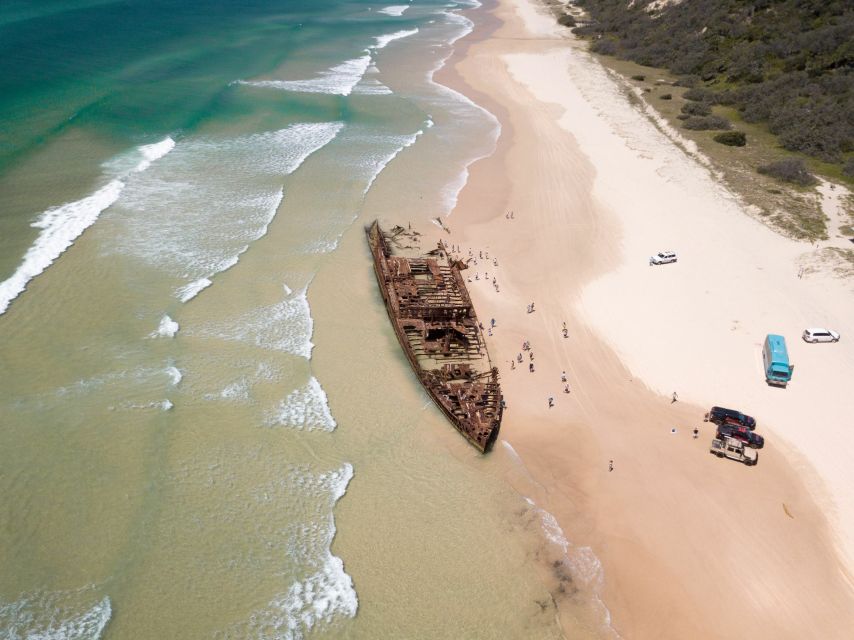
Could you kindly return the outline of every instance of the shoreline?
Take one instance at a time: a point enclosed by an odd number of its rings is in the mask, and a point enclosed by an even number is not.
[[[503,128],[494,155],[474,163],[449,222],[451,243],[492,251],[499,259],[500,294],[473,284],[469,288],[482,316],[498,318],[498,327],[489,347],[501,370],[508,406],[502,434],[545,494],[538,505],[553,514],[572,542],[590,547],[605,567],[602,596],[618,633],[630,637],[717,637],[746,633],[752,637],[840,637],[850,620],[851,595],[833,546],[830,524],[806,487],[802,468],[795,471],[773,428],[756,471],[708,456],[709,425],[701,423],[700,395],[687,390],[682,401],[672,405],[657,386],[636,378],[590,323],[584,308],[588,286],[624,266],[625,222],[593,191],[598,169],[559,120],[570,117],[563,103],[530,95],[545,84],[561,82],[555,75],[568,40],[547,30],[555,21],[525,4],[504,0],[485,6],[490,18],[477,26],[435,77],[494,113]],[[537,372],[533,375],[508,365],[526,338],[537,352]],[[566,371],[573,391],[565,397],[557,381],[562,369]],[[534,34],[521,23],[519,10],[543,26]],[[527,84],[523,86],[507,70],[509,56]],[[688,425],[700,424],[701,440],[691,441]],[[528,298],[536,299],[538,312],[526,318]],[[569,341],[559,337],[562,321],[569,327]],[[556,397],[556,409],[547,409],[546,395]],[[510,209],[518,214],[514,222],[501,215]],[[787,612],[769,622],[772,609]],[[614,474],[606,469],[610,459],[616,461]]]

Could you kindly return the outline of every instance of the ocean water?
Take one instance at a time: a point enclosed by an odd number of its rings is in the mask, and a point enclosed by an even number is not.
[[[598,637],[607,617],[579,593],[601,578],[594,559],[570,547],[551,519],[506,481],[522,464],[504,447],[482,458],[451,430],[420,390],[400,353],[377,292],[361,227],[373,219],[427,226],[433,217],[451,213],[471,162],[491,152],[500,128],[489,112],[432,79],[482,10],[475,2],[378,3],[365,1],[217,0],[8,0],[0,5],[0,561],[0,638],[552,638],[562,637],[554,610],[568,576],[555,580],[552,562],[578,570],[571,605],[591,613],[573,637]]]

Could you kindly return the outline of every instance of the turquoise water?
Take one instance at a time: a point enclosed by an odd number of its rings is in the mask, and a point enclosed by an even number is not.
[[[560,638],[542,559],[565,555],[566,545],[547,516],[509,488],[504,476],[519,464],[503,447],[486,458],[475,455],[422,394],[394,340],[371,271],[361,226],[374,219],[425,226],[452,209],[470,162],[492,151],[499,129],[492,115],[431,79],[478,16],[474,6],[440,2],[385,4],[366,2],[83,0],[76,2],[4,2],[0,7],[0,481],[0,638],[301,638],[307,637]]]

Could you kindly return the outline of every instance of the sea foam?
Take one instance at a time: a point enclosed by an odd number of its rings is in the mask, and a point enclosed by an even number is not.
[[[331,413],[326,394],[316,378],[312,376],[306,385],[291,392],[268,419],[268,425],[281,425],[293,427],[302,430],[313,430],[332,431],[336,428],[336,423]]]
[[[111,617],[112,612],[110,598],[105,596],[98,601],[93,587],[73,591],[51,592],[38,592],[27,594],[14,602],[8,603],[0,601],[0,628],[3,637],[12,640],[22,639],[43,640],[97,640],[101,637]]]
[[[162,337],[173,338],[179,330],[179,323],[173,321],[169,315],[164,315],[161,320],[157,330],[151,335],[154,337]]]
[[[173,366],[169,366],[165,370],[170,379],[172,386],[178,385],[183,379],[183,375],[177,367]]]
[[[0,284],[0,315],[6,311],[13,300],[24,291],[30,280],[44,272],[60,255],[68,249],[81,234],[95,222],[103,211],[115,203],[125,188],[127,179],[131,174],[144,172],[152,163],[161,158],[174,148],[175,143],[170,136],[159,143],[137,147],[135,151],[137,158],[132,167],[119,171],[117,176],[88,196],[44,211],[31,226],[42,230],[31,247],[27,251],[21,264],[11,276]]]

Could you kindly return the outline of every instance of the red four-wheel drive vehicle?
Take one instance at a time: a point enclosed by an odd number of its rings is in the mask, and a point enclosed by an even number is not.
[[[751,447],[758,449],[764,447],[764,437],[743,426],[727,423],[717,427],[717,438],[730,437],[739,440]]]

